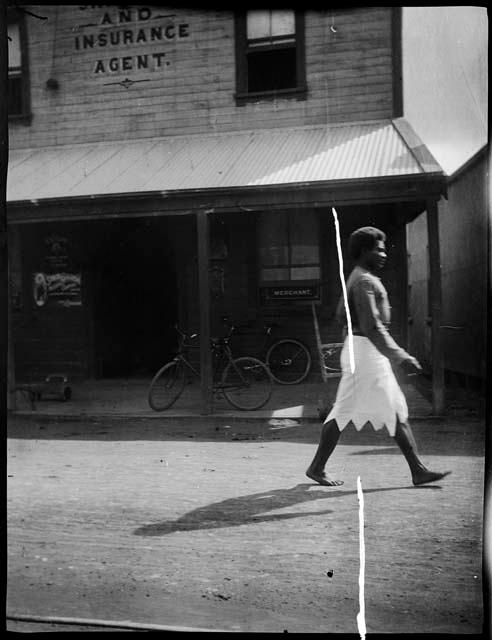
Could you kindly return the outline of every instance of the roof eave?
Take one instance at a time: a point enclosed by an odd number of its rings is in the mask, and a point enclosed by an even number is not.
[[[444,173],[442,168],[424,143],[406,119],[402,117],[393,119],[393,125],[409,149],[415,159],[419,164],[425,173]]]
[[[8,223],[14,223],[67,219],[85,219],[153,215],[176,215],[191,214],[200,210],[232,212],[260,210],[264,208],[323,207],[382,202],[422,202],[428,199],[438,200],[447,187],[444,174],[438,172],[369,178],[296,183],[226,188],[214,188],[110,194],[94,196],[79,196],[71,198],[53,198],[8,202]],[[114,202],[118,201],[117,211]]]

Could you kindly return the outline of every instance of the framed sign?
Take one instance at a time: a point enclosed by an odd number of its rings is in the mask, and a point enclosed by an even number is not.
[[[281,283],[263,285],[260,288],[263,299],[271,301],[274,300],[315,300],[319,299],[319,283],[296,283],[291,282],[283,284]]]

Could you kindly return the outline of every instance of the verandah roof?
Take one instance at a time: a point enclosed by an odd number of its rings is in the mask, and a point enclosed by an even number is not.
[[[13,203],[57,199],[180,191],[291,185],[339,180],[358,180],[396,176],[413,176],[443,173],[441,168],[405,120],[399,119],[328,126],[324,125],[187,136],[173,136],[132,141],[109,142],[10,150],[7,187],[7,203]]]

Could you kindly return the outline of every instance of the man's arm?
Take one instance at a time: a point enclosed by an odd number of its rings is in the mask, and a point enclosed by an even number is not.
[[[357,316],[358,324],[361,331],[374,345],[377,349],[393,363],[398,364],[406,360],[415,360],[406,351],[399,346],[391,336],[382,321],[380,315],[376,302],[375,291],[375,286],[368,277],[361,277],[353,286],[350,292]]]

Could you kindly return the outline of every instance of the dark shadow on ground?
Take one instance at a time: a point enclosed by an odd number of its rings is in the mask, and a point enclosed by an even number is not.
[[[273,521],[278,521],[301,517],[322,515],[333,513],[331,509],[308,511],[295,511],[287,513],[271,514],[272,510],[285,508],[311,501],[357,495],[357,490],[348,490],[328,488],[311,489],[320,485],[303,483],[288,489],[280,489],[231,498],[196,509],[185,514],[176,520],[145,525],[135,530],[133,535],[144,536],[160,536],[182,531],[222,528]],[[364,489],[364,495],[377,492],[390,491],[405,489],[421,489],[440,490],[440,485],[432,485],[416,487],[412,486],[407,486],[367,489]]]
[[[286,420],[283,425],[269,424],[267,419],[263,422],[234,422],[218,418],[214,423],[206,422],[202,424],[196,422],[190,423],[168,419],[124,419],[113,417],[100,420],[88,418],[75,420],[41,417],[10,416],[7,425],[7,438],[38,440],[127,441],[151,441],[228,442],[239,445],[244,442],[290,442],[316,445],[319,440],[322,424],[313,422],[293,424]],[[478,419],[453,418],[446,420],[430,420],[414,422],[413,427],[420,453],[427,455],[452,455],[483,456],[485,449],[485,423]],[[353,426],[347,426],[343,431],[339,441],[341,445],[357,446],[388,447],[388,453],[394,453],[394,442],[385,428],[377,432],[367,425],[358,433]]]

